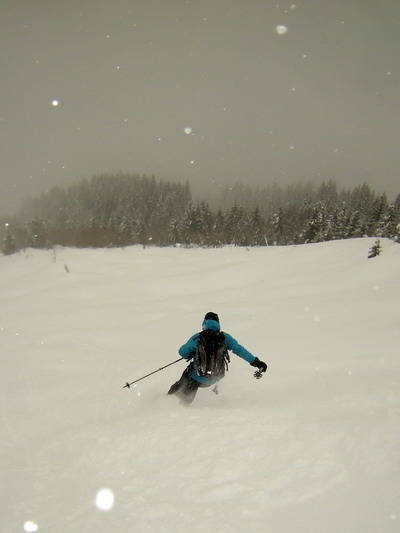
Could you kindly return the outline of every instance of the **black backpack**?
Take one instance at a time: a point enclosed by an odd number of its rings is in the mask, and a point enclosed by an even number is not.
[[[228,369],[228,364],[230,361],[228,352],[225,345],[225,337],[223,333],[219,331],[203,330],[199,335],[198,345],[193,360],[194,368],[199,376],[206,377],[216,377],[220,379],[224,377],[225,373]]]

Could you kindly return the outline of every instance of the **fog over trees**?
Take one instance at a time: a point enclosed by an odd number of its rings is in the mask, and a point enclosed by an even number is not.
[[[3,253],[8,254],[27,247],[50,248],[56,245],[82,247],[103,247],[126,246],[135,244],[165,246],[177,245],[215,247],[226,245],[257,246],[299,244],[367,236],[398,238],[400,219],[400,194],[390,202],[385,194],[378,194],[365,184],[349,189],[338,190],[336,183],[331,180],[316,186],[310,182],[284,187],[275,184],[256,189],[239,183],[214,189],[208,199],[194,198],[188,183],[183,184],[144,176],[119,174],[94,176],[67,188],[54,188],[39,197],[28,199],[18,216],[1,220],[1,241]]]

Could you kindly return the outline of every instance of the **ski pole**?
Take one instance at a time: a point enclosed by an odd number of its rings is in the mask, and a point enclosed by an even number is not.
[[[130,386],[138,382],[139,381],[144,379],[155,373],[156,373],[180,361],[184,359],[182,358],[180,358],[176,360],[152,372],[136,380],[129,383],[127,381],[123,388],[130,388]]]

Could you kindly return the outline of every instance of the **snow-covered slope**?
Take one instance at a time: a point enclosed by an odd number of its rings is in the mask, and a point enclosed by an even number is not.
[[[292,247],[245,249],[141,249],[28,251],[0,259],[0,293],[1,497],[0,532],[34,531],[56,533],[379,533],[400,532],[400,374],[399,369],[400,245],[384,240],[382,256],[366,259],[374,240],[362,239]],[[229,372],[220,385],[220,395],[201,389],[194,403],[187,408],[165,393],[185,368],[183,360],[127,389],[122,385],[177,359],[177,348],[199,329],[205,312],[219,312],[222,328],[269,365],[262,380],[254,380],[252,368],[233,354]]]

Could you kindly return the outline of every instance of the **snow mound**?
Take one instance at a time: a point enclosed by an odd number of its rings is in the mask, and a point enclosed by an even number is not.
[[[166,248],[95,250],[59,249],[52,251],[28,250],[17,255],[0,257],[1,423],[0,465],[2,481],[0,531],[78,532],[203,533],[211,530],[220,533],[398,533],[400,525],[399,493],[400,391],[399,353],[400,245],[384,239],[382,256],[366,258],[374,239],[358,239],[292,247],[199,249]],[[234,355],[218,395],[201,388],[192,406],[186,407],[165,393],[186,366],[182,361],[126,389],[122,386],[176,359],[179,346],[198,330],[207,311],[219,312],[222,328],[269,365],[265,377],[255,381],[252,368]]]

